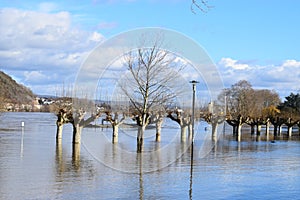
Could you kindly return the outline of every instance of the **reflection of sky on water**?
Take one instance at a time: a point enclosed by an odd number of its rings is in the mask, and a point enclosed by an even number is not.
[[[64,126],[62,144],[58,146],[55,141],[55,133],[56,129],[55,122],[56,118],[53,114],[43,113],[4,113],[0,117],[0,196],[4,199],[138,199],[175,199],[188,199],[190,184],[190,151],[188,147],[184,154],[166,167],[163,166],[166,156],[162,153],[151,156],[136,156],[128,162],[124,162],[122,155],[110,142],[95,140],[104,136],[110,141],[111,137],[111,129],[90,128],[83,129],[83,141],[87,145],[88,138],[93,139],[94,145],[100,154],[93,156],[86,150],[94,146],[81,147],[79,156],[77,150],[72,149],[72,127],[68,125]],[[293,140],[287,141],[279,140],[274,143],[267,141],[245,140],[240,143],[233,141],[230,130],[225,136],[220,135],[219,141],[216,146],[209,146],[213,148],[206,156],[200,156],[202,142],[199,138],[207,136],[204,127],[200,125],[195,141],[192,180],[192,198],[219,199],[294,199],[299,198],[300,166],[300,146],[299,140]],[[158,149],[169,144],[168,137],[172,138],[172,133],[179,130],[176,123],[166,123],[165,127],[168,132],[162,133],[162,143],[155,143],[151,130],[148,137],[145,141],[145,150]],[[116,165],[124,164],[128,166],[135,166],[137,173],[124,173],[105,166],[94,158],[101,156],[111,163],[113,157]],[[120,132],[119,146],[134,153],[136,146],[136,142],[134,133],[126,135]],[[184,150],[180,142],[175,142],[170,151],[172,156],[168,157],[172,159],[176,153]],[[139,173],[142,168],[147,169],[160,168],[156,171],[147,173]],[[22,139],[21,121],[25,122],[24,134]]]

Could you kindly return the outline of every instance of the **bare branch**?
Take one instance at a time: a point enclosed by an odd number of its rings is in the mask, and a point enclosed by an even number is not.
[[[196,12],[194,8],[195,7],[201,11],[201,12],[206,13],[207,13],[208,10],[214,7],[212,5],[211,7],[208,3],[208,0],[200,0],[200,2],[197,0],[192,0],[191,9],[191,10],[195,15],[196,13]]]
[[[129,100],[133,109],[135,109],[130,111],[135,115],[135,119],[138,125],[145,127],[150,123],[151,114],[156,113],[161,111],[165,111],[166,106],[175,101],[178,94],[182,94],[182,86],[178,85],[178,80],[182,80],[182,77],[180,73],[185,67],[185,62],[178,62],[178,57],[172,53],[163,48],[162,36],[151,37],[149,38],[142,38],[141,45],[140,47],[125,54],[124,59],[124,64],[128,70],[128,71],[123,74],[118,81],[118,88],[122,94],[126,96]],[[150,42],[148,41],[154,38],[154,41]]]

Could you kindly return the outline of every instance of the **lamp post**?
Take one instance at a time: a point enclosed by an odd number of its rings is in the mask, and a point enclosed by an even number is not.
[[[194,123],[195,119],[194,121],[195,113],[195,96],[196,88],[196,84],[200,82],[193,80],[189,82],[192,83],[193,92],[192,107],[192,145],[194,142]]]
[[[200,82],[193,80],[189,82],[192,83],[193,91],[192,109],[192,136],[191,153],[191,159],[190,176],[190,183],[189,196],[191,200],[192,198],[192,194],[193,178],[193,154],[194,138],[194,123],[195,119],[194,121],[195,111],[195,96],[196,88],[196,84]]]

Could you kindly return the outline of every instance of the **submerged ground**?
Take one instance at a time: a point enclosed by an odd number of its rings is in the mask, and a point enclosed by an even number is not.
[[[249,137],[241,142],[235,142],[228,126],[224,135],[219,133],[219,139],[215,146],[210,141],[209,132],[204,130],[207,124],[199,124],[193,152],[193,159],[191,159],[191,149],[187,143],[181,143],[177,135],[179,128],[172,122],[166,121],[163,130],[161,143],[157,144],[150,130],[145,140],[145,154],[135,154],[136,142],[134,138],[135,131],[131,129],[123,129],[120,133],[119,143],[115,145],[110,144],[111,129],[85,128],[80,149],[72,147],[72,128],[67,125],[64,129],[62,144],[57,144],[55,140],[55,115],[48,113],[5,113],[0,116],[0,199],[201,199],[297,199],[300,195],[299,187],[300,183],[300,139],[280,140],[272,142]],[[25,121],[25,128],[21,127],[21,121]]]

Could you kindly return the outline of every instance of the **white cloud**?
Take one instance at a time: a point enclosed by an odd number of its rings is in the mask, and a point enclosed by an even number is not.
[[[25,79],[25,81],[36,82],[47,81],[48,77],[45,75],[41,73],[43,72],[39,71],[25,71],[24,73]]]
[[[284,61],[285,62],[281,65],[284,67],[291,67],[300,68],[300,61],[292,60],[288,60]]]
[[[229,58],[222,58],[219,63],[219,65],[222,65],[228,68],[231,68],[237,70],[243,70],[248,69],[250,68],[248,64],[244,64],[239,62],[236,60]]]
[[[48,47],[48,46],[57,48],[57,45],[61,46],[62,44],[57,42],[59,41],[62,42],[61,39],[65,38],[66,33],[70,31],[70,27],[71,21],[69,13],[63,12],[52,14],[28,11],[23,11],[15,9],[1,9],[0,16],[0,26],[6,28],[3,28],[0,34],[1,35],[0,44],[8,48],[37,47]]]
[[[225,86],[229,87],[234,84],[240,80],[246,80],[250,82],[253,86],[255,88],[273,89],[279,93],[281,97],[287,96],[290,92],[294,92],[300,90],[300,61],[292,60],[286,60],[281,63],[276,65],[272,64],[264,65],[259,65],[255,63],[245,64],[243,65],[248,65],[242,71],[242,67],[236,67],[237,63],[245,63],[245,62],[234,60],[230,58],[222,58],[218,63],[218,67],[221,75],[224,81]],[[235,69],[240,68],[237,70]]]
[[[94,32],[90,35],[89,39],[90,41],[95,42],[101,42],[99,41],[103,40],[103,36],[100,34],[96,32]]]
[[[56,9],[56,5],[51,3],[43,3],[39,5],[39,11],[32,11],[9,8],[0,9],[0,57],[2,70],[10,72],[12,76],[18,77],[20,81],[28,86],[33,86],[36,88],[42,88],[34,84],[53,84],[53,82],[63,82],[67,79],[74,80],[76,73],[84,59],[88,54],[104,37],[98,32],[87,31],[80,29],[72,24],[72,15],[68,12],[64,12],[48,13]],[[39,93],[42,91],[35,91],[34,92]]]
[[[188,65],[190,61],[187,60],[175,55],[177,57],[175,57],[174,61],[172,62],[179,64],[177,65],[182,65],[183,66]],[[172,57],[170,58],[171,60],[174,55],[171,55],[173,56],[169,56]]]
[[[103,38],[98,32],[87,32],[74,27],[72,25],[71,15],[67,12],[61,12],[50,14],[51,13],[46,13],[30,11],[25,11],[14,9],[0,9],[0,27],[6,27],[2,29],[0,33],[0,44],[2,49],[23,48],[36,48],[40,49],[44,48],[47,49],[82,51],[82,49],[89,49],[94,42],[99,42]]]

